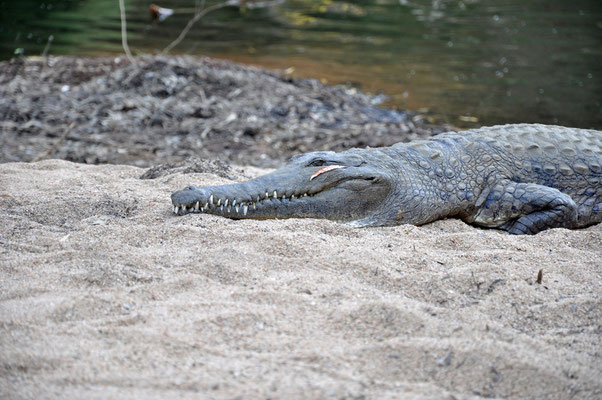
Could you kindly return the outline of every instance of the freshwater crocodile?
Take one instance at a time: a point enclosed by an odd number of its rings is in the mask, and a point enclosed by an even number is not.
[[[286,166],[271,173],[246,182],[212,187],[189,187],[171,194],[174,212],[179,215],[191,212],[203,212],[238,219],[249,218],[258,219],[299,217],[322,218],[343,221],[357,227],[409,224],[419,225],[449,217],[456,217],[475,225],[503,229],[512,234],[535,234],[543,230],[557,227],[578,228],[602,222],[602,131],[533,124],[517,124],[489,127],[459,132],[446,132],[427,139],[380,148],[352,149],[342,152],[314,152],[294,156]]]

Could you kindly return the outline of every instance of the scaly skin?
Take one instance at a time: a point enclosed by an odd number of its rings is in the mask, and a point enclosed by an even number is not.
[[[558,227],[571,228],[585,227],[602,221],[602,135],[600,131],[531,124],[519,124],[490,127],[467,131],[443,133],[427,140],[396,144],[386,148],[352,149],[341,153],[315,152],[293,157],[288,165],[271,173],[247,182],[203,188],[188,187],[171,195],[176,215],[194,211],[210,213],[238,219],[247,218],[259,219],[301,217],[324,218],[347,222],[356,227],[407,224],[421,225],[441,218],[456,217],[476,225],[503,229],[513,234],[534,234],[546,229]]]

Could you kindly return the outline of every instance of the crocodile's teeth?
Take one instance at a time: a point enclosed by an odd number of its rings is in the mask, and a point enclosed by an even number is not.
[[[256,210],[256,203],[254,203],[256,202],[252,203],[253,210]]]
[[[203,207],[203,211],[204,209],[205,211],[209,209],[209,203],[205,203]]]
[[[235,206],[235,209],[236,213],[239,213],[239,206]]]
[[[224,209],[224,205],[221,205],[220,207],[220,211],[222,211],[223,213]]]
[[[229,201],[229,199],[226,199],[224,203],[225,206],[228,207]]]
[[[248,206],[246,205],[244,205],[243,210],[243,215],[246,216],[248,211]]]
[[[197,201],[195,204],[194,208],[197,212],[199,210],[200,206],[200,202]]]
[[[309,194],[305,193],[304,192],[303,197],[307,197],[308,195]]]
[[[282,198],[282,200],[286,200],[287,199],[286,195],[283,195]]]
[[[277,199],[278,196],[277,193],[276,189],[273,193],[273,198],[276,199]]]
[[[211,205],[213,205],[213,195],[210,195],[208,203]]]
[[[232,203],[232,206],[235,206],[236,204],[236,199],[234,199]]]
[[[217,203],[218,208],[221,204],[221,199],[218,199],[217,202]]]
[[[293,194],[292,196],[291,194],[291,200],[296,198],[297,197]]]
[[[174,206],[174,209],[173,210],[175,214],[178,214],[179,208],[178,206]]]
[[[265,195],[265,199],[268,199],[269,198],[269,194],[266,190]]]
[[[230,213],[231,213],[231,206],[227,206],[227,212]]]
[[[261,200],[260,196],[258,194],[256,201],[256,202],[260,202]]]

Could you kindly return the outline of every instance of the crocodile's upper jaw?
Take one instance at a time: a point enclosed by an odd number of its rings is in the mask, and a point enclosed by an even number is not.
[[[371,166],[360,165],[354,157],[346,159],[339,154],[329,153],[311,153],[295,159],[287,166],[272,173],[247,182],[228,185],[198,188],[190,186],[171,195],[175,213],[180,215],[192,212],[203,212],[237,219],[246,218],[256,219],[314,217],[345,221],[352,221],[365,218],[376,208],[385,201],[390,191],[390,181],[382,171],[376,171]]]

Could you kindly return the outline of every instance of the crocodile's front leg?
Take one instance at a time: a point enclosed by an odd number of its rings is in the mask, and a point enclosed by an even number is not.
[[[571,228],[576,224],[578,212],[577,206],[570,196],[554,188],[530,183],[518,183],[507,180],[503,180],[495,185],[492,189],[481,198],[474,213],[464,219],[468,222],[488,227],[496,227],[507,231],[512,234],[534,234],[547,229],[561,227]]]

